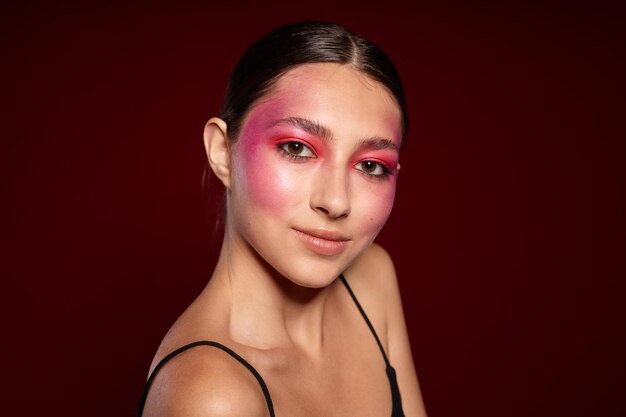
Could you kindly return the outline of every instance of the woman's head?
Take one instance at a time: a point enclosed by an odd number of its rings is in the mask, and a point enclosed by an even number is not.
[[[364,56],[365,52],[380,58],[383,52],[372,53],[374,47],[336,25],[307,23],[279,29],[253,46],[239,63],[231,79],[222,119],[211,119],[204,136],[210,165],[227,189],[227,238],[240,251],[248,250],[279,273],[301,286],[324,287],[348,266],[369,246],[389,216],[394,201],[399,154],[406,130],[406,117],[401,86],[394,69],[391,77],[381,75]],[[293,58],[287,59],[289,47],[307,43],[306,51],[292,51]],[[261,55],[272,53],[272,43],[278,44],[280,59]],[[262,61],[272,63],[268,67],[258,68],[259,75],[249,73]],[[322,47],[303,35],[316,32]],[[315,48],[324,51],[313,55]],[[386,57],[384,63],[393,69]]]
[[[234,68],[230,77],[220,116],[227,123],[230,141],[235,141],[238,137],[241,125],[251,107],[260,99],[271,91],[277,80],[288,71],[299,65],[315,63],[334,63],[348,65],[380,83],[392,94],[402,113],[403,142],[407,134],[408,120],[404,90],[399,76],[392,62],[383,51],[370,42],[348,31],[338,24],[323,22],[301,22],[285,25],[275,30],[259,40],[248,49]]]

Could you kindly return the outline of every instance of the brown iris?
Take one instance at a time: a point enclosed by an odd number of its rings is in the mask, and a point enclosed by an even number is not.
[[[289,142],[287,145],[287,151],[295,155],[300,155],[298,154],[302,153],[304,147],[301,143],[297,142]]]
[[[372,161],[365,161],[363,162],[362,163],[362,170],[367,173],[372,173],[376,170],[377,166],[377,163]]]

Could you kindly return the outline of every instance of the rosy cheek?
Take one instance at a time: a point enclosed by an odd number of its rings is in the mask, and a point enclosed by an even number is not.
[[[387,219],[390,214],[393,204],[395,196],[395,182],[394,185],[388,188],[385,193],[380,194],[378,207],[374,211],[375,218],[382,223],[386,222]]]
[[[394,202],[396,186],[395,182],[395,178],[391,177],[384,184],[369,185],[364,187],[358,191],[360,195],[353,200],[359,204],[358,212],[362,214],[362,223],[363,231],[368,234],[377,233],[387,220],[391,212]]]
[[[284,161],[277,160],[278,155],[276,150],[270,144],[260,144],[256,146],[250,147],[244,150],[243,167],[242,165],[243,184],[245,184],[245,194],[252,204],[267,210],[272,213],[279,214],[283,212],[292,204],[297,191],[297,180]]]

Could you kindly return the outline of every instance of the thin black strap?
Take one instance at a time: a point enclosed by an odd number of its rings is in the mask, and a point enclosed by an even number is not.
[[[384,350],[381,342],[374,328],[365,312],[356,297],[343,274],[341,273],[339,277],[345,286],[353,300],[368,326],[376,341],[379,347],[385,361],[386,365],[388,368],[391,366],[389,361]]]
[[[259,383],[265,397],[269,409],[270,417],[275,417],[272,401],[267,386],[259,373],[244,359],[236,353],[227,347],[217,342],[211,341],[197,341],[183,346],[170,353],[161,360],[156,366],[149,377],[144,388],[138,407],[138,417],[142,417],[143,411],[149,390],[152,384],[154,379],[161,368],[170,360],[179,354],[191,348],[201,345],[213,346],[222,350],[229,354],[247,368],[252,373]]]
[[[387,376],[389,381],[392,399],[392,417],[404,417],[400,392],[397,381],[395,369],[391,365],[388,359],[378,336],[374,328],[364,310],[352,290],[343,274],[339,276],[349,293],[373,335],[379,347],[385,361]]]

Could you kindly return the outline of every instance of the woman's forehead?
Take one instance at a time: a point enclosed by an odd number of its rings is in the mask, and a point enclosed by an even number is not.
[[[317,63],[300,65],[281,76],[272,90],[252,108],[248,122],[261,122],[262,118],[266,123],[290,117],[298,117],[314,120],[328,127],[339,135],[347,134],[354,135],[372,134],[389,137],[400,145],[402,135],[401,112],[397,103],[389,91],[380,83],[350,66],[332,63]]]

